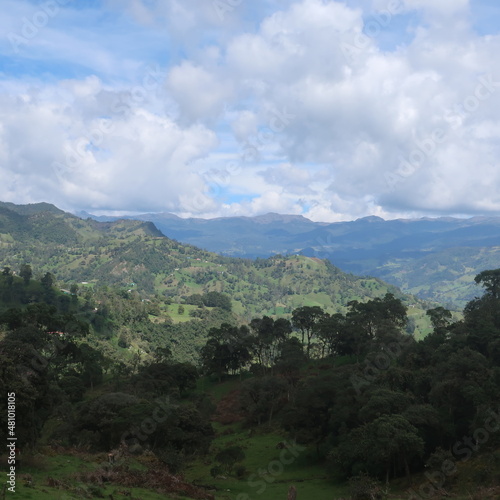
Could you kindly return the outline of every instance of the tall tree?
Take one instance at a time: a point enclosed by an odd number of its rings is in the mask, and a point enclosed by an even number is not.
[[[300,331],[302,344],[306,341],[306,353],[307,357],[310,357],[310,351],[313,338],[317,332],[317,327],[319,322],[324,319],[327,315],[320,306],[304,306],[296,309],[292,312],[292,323],[294,327]]]
[[[487,270],[483,271],[475,276],[474,280],[477,284],[481,284],[486,290],[488,294],[495,298],[500,298],[500,269],[493,270]]]
[[[20,277],[23,278],[25,284],[28,285],[32,277],[32,269],[30,265],[28,264],[23,264],[20,269]]]

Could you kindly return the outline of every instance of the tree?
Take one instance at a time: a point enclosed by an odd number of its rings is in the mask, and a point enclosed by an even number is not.
[[[6,283],[9,288],[12,286],[14,278],[11,270],[10,267],[4,267],[3,272],[2,270],[2,275]]]
[[[270,423],[275,412],[285,404],[288,385],[283,379],[274,377],[264,377],[260,378],[253,378],[245,381],[241,384],[240,395],[240,403],[247,416],[247,422],[261,424],[265,417]]]
[[[342,314],[338,313],[330,316],[325,316],[319,323],[317,329],[317,335],[321,343],[322,358],[326,354],[349,355],[355,352],[353,345],[356,338],[347,327],[346,322],[346,318]]]
[[[317,324],[327,316],[320,306],[304,306],[294,310],[292,313],[292,325],[301,332],[301,338],[303,346],[305,338],[307,339],[306,348],[306,353],[307,357],[310,357],[310,351],[312,339],[315,335],[317,330]]]
[[[440,331],[445,328],[451,323],[452,315],[450,311],[441,306],[435,308],[427,310],[426,314],[430,317],[431,322],[435,331]]]
[[[172,352],[170,348],[168,347],[157,347],[153,353],[153,357],[156,363],[164,363],[172,359]]]
[[[292,326],[289,320],[284,318],[279,318],[274,321],[274,331],[275,337],[280,343],[289,339],[292,332]]]
[[[188,403],[181,405],[172,405],[170,411],[167,411],[167,416],[157,427],[154,433],[151,434],[152,451],[166,464],[172,472],[176,472],[184,459],[190,458],[196,454],[207,454],[214,435],[214,431],[210,423],[193,404]]]
[[[201,360],[204,371],[209,374],[216,374],[221,381],[222,376],[230,371],[236,372],[250,362],[251,357],[250,350],[252,338],[246,326],[239,327],[233,326],[227,323],[223,323],[219,328],[210,328],[207,342],[201,351]]]
[[[407,319],[407,310],[403,303],[392,294],[388,293],[382,298],[376,298],[365,303],[361,303],[357,301],[351,301],[348,305],[350,306],[350,310],[347,316],[350,320],[355,322],[363,331],[367,335],[373,339],[379,334],[384,332],[388,326],[393,328],[400,329],[406,325]]]
[[[364,422],[370,422],[383,415],[400,414],[408,407],[409,407],[412,401],[412,396],[400,391],[394,391],[381,387],[376,387],[371,391],[367,391],[363,396],[362,405],[359,411],[359,418]]]
[[[287,407],[283,410],[282,420],[285,430],[289,431],[299,443],[315,443],[318,455],[320,451],[320,444],[324,443],[330,431],[331,408],[335,403],[335,395],[338,389],[337,383],[328,375],[307,378],[302,381],[298,387],[294,398]],[[349,381],[343,378],[341,382],[347,382],[349,385]]]
[[[299,378],[300,367],[306,360],[302,345],[297,338],[290,338],[279,345],[279,353],[276,359],[275,367],[278,373],[282,374],[290,384],[294,385],[298,382]]]
[[[500,269],[496,269],[494,270],[486,270],[478,274],[474,279],[477,284],[481,284],[486,290],[488,294],[495,298],[500,298]]]
[[[148,407],[143,413],[145,415],[140,419],[130,418],[124,419],[125,414],[124,411],[129,412],[131,407],[135,407],[140,403],[139,399],[134,396],[124,393],[112,393],[110,392],[91,400],[87,401],[80,407],[79,415],[75,422],[76,432],[84,430],[98,433],[98,439],[91,444],[102,450],[108,450],[119,444],[121,436],[128,428],[131,428],[146,417],[152,415],[152,409]]]
[[[29,284],[30,281],[32,277],[32,269],[30,265],[28,264],[23,264],[20,269],[20,277],[23,278],[25,285]]]
[[[53,275],[49,272],[47,272],[41,279],[41,283],[43,287],[47,290],[50,290],[54,284],[54,279]]]
[[[212,291],[203,295],[202,299],[205,306],[210,307],[219,307],[230,312],[232,308],[231,300],[228,296],[216,291]]]
[[[262,366],[267,366],[272,362],[271,355],[271,347],[274,341],[274,320],[267,316],[260,319],[256,318],[251,320],[250,324],[250,328],[254,335],[252,341],[252,350],[257,359],[258,364]]]
[[[384,415],[373,421],[356,428],[346,435],[334,454],[339,464],[343,468],[347,475],[352,475],[364,470],[373,475],[380,477],[384,474],[387,483],[392,469],[396,472],[402,469],[408,477],[410,472],[409,463],[412,458],[422,456],[424,449],[424,442],[418,434],[417,428],[412,425],[401,415]]]

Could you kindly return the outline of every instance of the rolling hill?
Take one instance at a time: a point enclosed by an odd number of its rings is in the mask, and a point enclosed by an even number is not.
[[[167,238],[150,222],[123,220],[101,222],[90,219],[85,220],[47,205],[15,206],[1,204],[0,209],[0,262],[17,270],[24,263],[30,263],[36,273],[52,272],[62,285],[85,282],[99,286],[111,285],[139,292],[144,299],[154,295],[168,297],[173,303],[184,303],[191,295],[216,291],[230,296],[234,313],[244,321],[259,315],[289,316],[294,308],[304,305],[318,305],[331,312],[345,312],[349,301],[380,297],[390,292],[401,298],[406,305],[411,305],[411,329],[417,328],[417,334],[423,334],[428,328],[424,311],[428,305],[375,278],[362,278],[343,272],[328,261],[306,256],[274,257],[254,260],[225,257]]]
[[[313,222],[301,216],[272,214],[255,217],[236,217],[209,219],[183,219],[169,213],[137,215],[134,219],[151,221],[165,234],[182,242],[192,244],[220,254],[250,258],[265,257],[276,254],[299,254],[329,260],[345,272],[377,277],[423,299],[432,300],[446,304],[450,308],[460,309],[478,293],[473,277],[484,269],[500,267],[500,217],[478,217],[463,219],[447,217],[435,218],[384,220],[378,217],[367,217],[350,222],[328,223]],[[103,216],[102,220],[112,220]]]

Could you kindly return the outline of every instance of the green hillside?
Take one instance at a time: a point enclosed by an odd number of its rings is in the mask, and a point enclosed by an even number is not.
[[[499,270],[482,273],[477,280],[486,290],[484,297],[469,304],[458,322],[441,306],[425,312],[422,304],[377,280],[345,274],[326,261],[303,256],[277,257],[255,261],[225,258],[165,238],[150,224],[131,221],[104,223],[84,221],[60,212],[18,213],[4,208],[2,213],[3,257],[0,278],[0,387],[16,401],[16,431],[10,431],[4,397],[0,406],[0,436],[6,442],[9,432],[15,432],[23,457],[18,465],[16,495],[21,499],[38,498],[82,499],[93,498],[244,500],[285,498],[293,484],[301,497],[326,500],[403,499],[416,492],[433,490],[463,500],[474,490],[484,500],[498,494],[499,440],[497,434],[499,370]],[[430,334],[421,339],[425,321],[433,323]],[[469,435],[482,445],[460,446]],[[441,473],[444,462],[453,465],[453,472]]]
[[[327,314],[321,307],[309,306],[294,309],[291,324],[282,318],[256,317],[250,324],[226,323],[210,328],[198,366],[176,360],[168,350],[149,341],[148,319],[162,316],[134,292],[90,289],[79,295],[74,287],[69,295],[53,286],[49,272],[40,281],[32,279],[25,265],[19,277],[4,269],[0,275],[0,389],[5,396],[0,402],[0,439],[15,435],[15,493],[19,499],[53,499],[129,498],[135,500],[219,500],[282,499],[295,487],[299,497],[323,500],[399,500],[439,495],[462,500],[498,498],[500,453],[499,369],[500,295],[500,270],[486,271],[475,278],[486,289],[483,297],[468,304],[462,321],[454,322],[450,312],[439,306],[429,311],[434,331],[421,341],[405,334],[408,308],[391,294],[363,302],[352,301],[344,314]],[[206,293],[201,302],[212,300],[218,305],[206,307],[211,315],[229,313],[224,295]],[[129,323],[136,335],[131,342],[142,342],[137,352],[120,345],[122,328]],[[1,455],[0,469],[5,475],[10,450]]]
[[[289,316],[294,308],[305,305],[318,305],[332,312],[345,312],[348,302],[383,296],[390,291],[411,307],[410,329],[420,336],[430,331],[430,325],[425,319],[426,304],[377,279],[357,277],[343,272],[325,260],[301,256],[281,257],[252,260],[223,257],[188,245],[181,244],[162,235],[152,223],[127,220],[111,222],[99,222],[89,219],[83,220],[45,204],[22,206],[3,204],[0,208],[0,264],[18,271],[24,263],[29,263],[39,277],[48,271],[56,277],[62,288],[68,288],[72,283],[97,288],[110,285],[137,292],[143,300],[157,297],[178,304],[189,303],[191,296],[216,291],[231,297],[232,310],[238,318],[248,321],[256,315]]]
[[[450,308],[463,307],[477,294],[477,288],[474,282],[474,278],[481,270],[496,268],[500,263],[500,246],[478,248],[453,248],[440,251],[419,259],[393,259],[378,268],[377,275],[384,279],[388,279],[410,293],[429,300],[436,300]]]

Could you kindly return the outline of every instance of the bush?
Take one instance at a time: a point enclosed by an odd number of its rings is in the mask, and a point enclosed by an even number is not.
[[[238,479],[243,479],[246,475],[247,471],[244,465],[239,465],[235,467],[235,474]]]
[[[175,474],[179,472],[182,468],[184,464],[184,457],[183,453],[176,450],[172,448],[164,448],[155,450],[155,454],[158,458],[162,462],[167,465],[168,469],[170,473]]]
[[[366,474],[360,474],[349,478],[351,500],[382,500],[387,498],[387,492],[381,485],[379,481]]]
[[[245,459],[245,454],[242,448],[238,446],[232,446],[220,451],[214,458],[220,463],[221,467],[227,474],[231,474],[232,470],[236,463],[241,461]]]
[[[219,466],[215,466],[210,469],[210,473],[213,478],[215,478],[218,476],[222,475],[223,471],[221,467]]]

